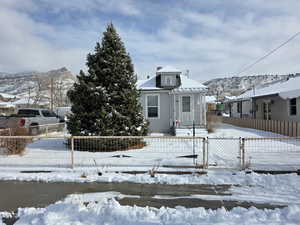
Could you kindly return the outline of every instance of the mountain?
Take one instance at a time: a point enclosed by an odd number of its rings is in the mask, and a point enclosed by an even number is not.
[[[274,83],[281,82],[288,79],[295,77],[300,76],[300,72],[295,74],[281,75],[261,75],[247,76],[219,78],[214,79],[207,81],[203,84],[208,87],[208,94],[206,95],[213,95],[222,98],[225,96],[237,96],[243,93],[248,90],[252,90],[254,86],[257,89],[274,84]]]
[[[9,94],[16,95],[21,98],[33,99],[36,103],[41,102],[50,102],[51,96],[51,92],[54,106],[63,106],[69,104],[66,95],[67,91],[71,88],[76,79],[74,75],[64,67],[59,69],[53,70],[47,72],[43,72],[31,71],[19,73],[8,73],[0,72],[0,93],[4,93]]]

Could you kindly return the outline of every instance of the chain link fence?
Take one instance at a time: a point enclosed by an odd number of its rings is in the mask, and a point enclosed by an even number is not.
[[[287,137],[275,137],[273,138],[245,138],[241,140],[244,146],[244,161],[243,168],[248,168],[256,170],[300,170],[300,137],[293,137],[295,138]]]
[[[236,169],[240,169],[241,167],[241,160],[242,156],[241,147],[241,138],[219,138],[215,137],[217,138],[207,138],[207,153],[205,154],[207,158],[206,161],[206,166],[209,168],[219,168]]]
[[[97,137],[93,136],[85,137],[81,136],[77,137],[55,136],[47,135],[49,136],[0,136],[0,151],[2,154],[0,157],[0,166],[15,167],[57,167],[74,168],[97,167],[164,167],[193,168],[202,166],[203,160],[204,139],[197,137],[175,137],[171,136],[165,137],[154,137],[150,136],[142,137]],[[13,143],[18,143],[23,147],[17,151]]]
[[[126,168],[140,168],[144,167],[167,168],[167,167],[185,169],[190,168],[203,169],[231,169],[276,170],[296,170],[300,169],[300,138],[277,137],[273,138],[253,138],[185,137],[164,136],[152,137],[154,136],[136,137],[99,137],[91,136],[87,137],[81,136],[76,137],[66,136],[56,136],[48,134],[49,135],[29,136],[0,136],[0,167],[29,168],[34,167],[35,169],[50,168],[93,168],[97,167]]]

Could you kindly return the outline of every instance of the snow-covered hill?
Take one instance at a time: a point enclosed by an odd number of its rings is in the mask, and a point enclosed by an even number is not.
[[[212,95],[216,96],[219,95],[219,97],[228,96],[236,96],[241,94],[248,90],[252,89],[255,85],[255,88],[259,88],[261,87],[270,85],[277,82],[280,82],[287,79],[295,77],[300,76],[300,72],[296,74],[282,75],[266,75],[246,76],[236,77],[218,78],[210,80],[204,83],[208,88],[208,95]]]
[[[12,74],[8,73],[0,72],[0,93],[3,93],[15,95],[25,98],[30,98],[37,102],[42,101],[49,101],[51,94],[51,86],[54,100],[54,104],[58,106],[66,105],[66,93],[72,86],[76,78],[72,73],[65,68],[61,68],[59,69],[53,70],[46,72],[38,72],[34,71],[30,72],[25,72]]]

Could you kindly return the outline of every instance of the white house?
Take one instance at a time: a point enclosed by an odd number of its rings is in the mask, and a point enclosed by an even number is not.
[[[191,135],[191,129],[193,125],[197,128],[195,133],[199,134],[206,130],[206,107],[205,96],[207,89],[205,86],[198,82],[189,78],[179,70],[170,66],[158,67],[155,75],[146,80],[142,80],[138,82],[138,88],[141,92],[141,96],[140,100],[144,110],[144,116],[150,123],[150,133],[170,133],[178,135]]]

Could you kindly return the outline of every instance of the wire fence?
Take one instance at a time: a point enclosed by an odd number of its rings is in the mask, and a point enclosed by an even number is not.
[[[206,167],[211,168],[218,168],[239,169],[242,167],[241,162],[242,155],[241,146],[241,138],[224,138],[220,137],[222,138],[207,138],[207,153],[205,154],[207,157],[207,163]]]
[[[288,169],[292,170],[296,170],[300,169],[300,138],[298,137],[293,138],[287,137],[276,137],[272,138],[246,138],[241,140],[244,146],[244,168],[278,170],[284,170]]]
[[[119,168],[166,168],[178,168],[185,169],[189,168],[204,169],[224,168],[229,169],[300,170],[300,138],[285,137],[263,138],[247,138],[189,137],[160,136],[156,137],[152,136],[137,137],[93,136],[57,136],[48,134],[49,135],[29,136],[0,136],[0,167],[29,168],[41,169],[57,167],[70,168],[96,168],[100,167]]]
[[[154,137],[150,136],[142,137],[97,137],[93,136],[85,137],[81,136],[75,137],[49,136],[0,136],[0,153],[2,149],[2,157],[0,157],[0,166],[29,167],[33,166],[38,167],[67,167],[71,168],[100,167],[168,167],[194,168],[203,163],[203,149],[204,139],[197,137],[175,137],[171,136],[165,137]],[[11,148],[7,151],[9,145],[14,142],[19,143],[23,143],[22,148],[18,149]]]

